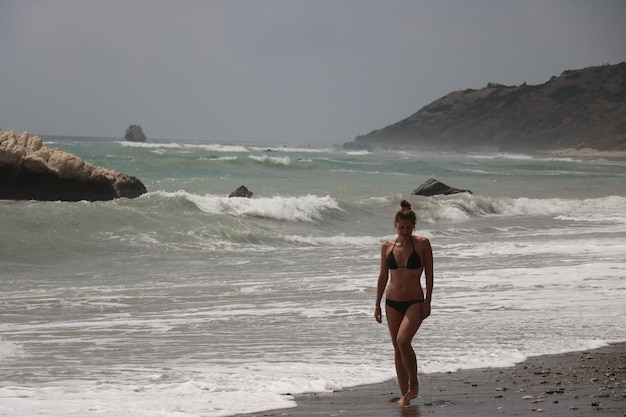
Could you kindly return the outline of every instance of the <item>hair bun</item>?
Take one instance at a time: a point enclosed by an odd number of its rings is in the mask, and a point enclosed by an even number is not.
[[[401,206],[403,210],[411,210],[411,204],[406,200],[402,200],[401,202]]]

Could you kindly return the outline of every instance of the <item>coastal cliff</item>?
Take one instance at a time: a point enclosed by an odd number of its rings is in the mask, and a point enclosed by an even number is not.
[[[452,92],[424,107],[409,117],[387,127],[356,137],[354,141],[344,144],[345,148],[383,147],[388,148],[416,148],[436,150],[488,150],[525,152],[586,147],[601,150],[626,150],[626,61],[616,65],[606,65],[566,71],[541,85],[528,85],[508,86],[492,83],[481,89],[470,89]]]

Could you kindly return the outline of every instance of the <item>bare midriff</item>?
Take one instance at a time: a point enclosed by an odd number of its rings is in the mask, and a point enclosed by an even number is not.
[[[391,271],[391,276],[390,281],[386,289],[386,298],[396,301],[424,300],[424,295],[420,280],[421,275],[424,268],[423,267],[418,269],[411,269],[401,268]]]

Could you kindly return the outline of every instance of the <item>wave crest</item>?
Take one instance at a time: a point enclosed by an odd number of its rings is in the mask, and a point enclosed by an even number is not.
[[[182,198],[193,203],[200,210],[208,214],[217,215],[221,214],[239,217],[257,217],[283,221],[292,221],[311,222],[321,218],[328,211],[342,211],[337,202],[329,196],[322,197],[314,195],[308,195],[297,197],[290,197],[280,196],[256,198],[234,198],[212,195],[202,195],[194,194],[184,191],[172,192],[158,192],[163,196],[169,198]]]
[[[260,156],[254,155],[250,155],[249,158],[257,162],[271,166],[287,166],[291,165],[291,159],[287,156],[280,157],[264,155]]]
[[[465,194],[459,194],[442,198],[432,198],[416,203],[416,210],[419,216],[424,222],[433,223],[439,221],[462,221],[472,218],[492,215],[501,216],[566,216],[570,220],[586,221],[611,220],[621,223],[625,221],[625,217],[614,215],[620,212],[626,203],[626,198],[615,196],[581,200],[575,199],[540,199],[526,198],[494,197]]]

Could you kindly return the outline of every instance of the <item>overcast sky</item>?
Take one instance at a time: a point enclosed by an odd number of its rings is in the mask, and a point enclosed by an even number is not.
[[[565,70],[626,61],[626,1],[622,0],[301,0],[168,0],[0,0],[0,130],[28,131],[32,134],[121,137],[129,124],[140,124],[149,138],[212,143],[322,144],[342,143],[405,118],[436,99],[454,90],[484,87],[489,81],[509,85],[544,83]]]

